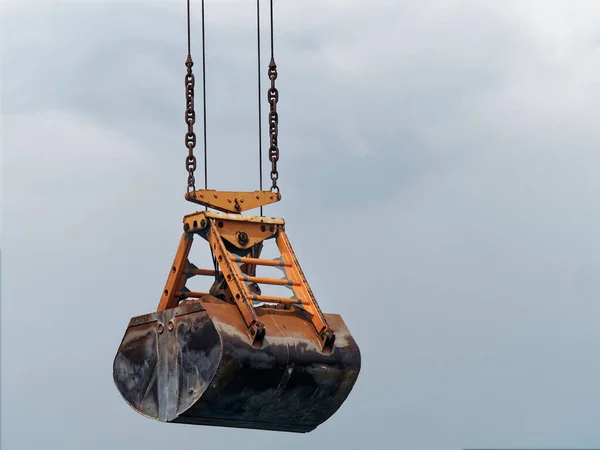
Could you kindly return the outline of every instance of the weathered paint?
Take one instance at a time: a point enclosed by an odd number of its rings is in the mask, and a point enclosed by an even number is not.
[[[198,301],[131,319],[130,323],[114,361],[113,376],[119,392],[132,408],[145,416],[166,422],[297,432],[309,432],[333,415],[347,398],[358,377],[361,361],[359,348],[339,315],[325,314],[327,321],[338,336],[331,352],[322,352],[319,348],[315,330],[306,312],[299,309],[291,310],[257,307],[255,311],[267,329],[262,348],[254,348],[247,339],[246,326],[236,305]],[[169,330],[170,320],[174,326]]]

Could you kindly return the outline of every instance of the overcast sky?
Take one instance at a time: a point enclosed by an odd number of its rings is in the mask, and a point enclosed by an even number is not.
[[[600,67],[600,3],[596,1],[329,0],[275,1],[280,125],[280,184],[284,201],[264,209],[267,214],[286,218],[288,234],[323,311],[341,314],[362,350],[362,372],[348,400],[331,419],[307,435],[163,424],[138,415],[123,401],[112,382],[112,362],[130,317],[154,311],[179,240],[182,215],[197,209],[183,200],[186,185],[184,133],[185,1],[33,1],[2,2],[2,129],[2,399],[2,449],[235,449],[330,449],[600,448]],[[258,189],[255,1],[206,0],[207,85],[209,188]],[[200,0],[195,0],[192,44],[197,80],[201,79]],[[266,84],[268,19],[263,20],[263,88]],[[204,183],[200,164],[197,184]]]

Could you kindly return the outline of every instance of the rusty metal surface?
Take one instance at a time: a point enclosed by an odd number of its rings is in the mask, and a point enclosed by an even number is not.
[[[315,337],[315,330],[305,312],[298,309],[287,310],[257,306],[256,313],[268,329],[261,348],[254,348],[247,339],[246,326],[236,306],[231,304],[193,301],[175,308],[138,317],[131,320],[115,359],[113,371],[115,384],[123,397],[132,408],[141,414],[165,422],[297,432],[310,432],[337,411],[349,394],[358,377],[361,361],[359,348],[339,315],[324,314],[337,337],[332,352],[322,352]]]

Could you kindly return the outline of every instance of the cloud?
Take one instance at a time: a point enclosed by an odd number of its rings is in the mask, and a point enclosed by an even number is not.
[[[363,370],[350,399],[332,419],[309,436],[162,425],[137,416],[122,402],[109,377],[113,358],[129,317],[154,309],[181,232],[181,216],[192,209],[185,202],[184,92],[185,26],[183,2],[71,2],[9,7],[3,18],[2,181],[3,205],[2,333],[2,448],[39,448],[40,442],[63,449],[130,447],[132,442],[145,449],[197,445],[199,438],[215,448],[230,448],[243,440],[252,448],[299,448],[310,444],[349,448],[586,447],[598,442],[598,316],[600,249],[598,240],[600,183],[593,168],[599,166],[598,5],[594,2],[428,2],[306,2],[301,5],[276,1],[280,104],[281,183],[284,201],[268,209],[269,214],[285,217],[291,242],[324,312],[340,312],[362,348]],[[257,189],[257,157],[255,4],[244,2],[207,2],[209,188]],[[193,2],[195,74],[200,81],[199,2]],[[267,21],[263,22],[263,57],[268,56]],[[198,157],[202,160],[201,119],[197,123]],[[197,183],[203,185],[201,163]],[[193,255],[207,262],[200,250]]]

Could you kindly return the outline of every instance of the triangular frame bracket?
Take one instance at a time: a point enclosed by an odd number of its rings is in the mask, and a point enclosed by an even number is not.
[[[184,216],[184,231],[157,310],[161,311],[177,306],[180,300],[192,298],[201,300],[210,294],[199,292],[192,292],[185,289],[186,280],[192,275],[219,276],[226,285],[224,301],[236,305],[247,327],[248,336],[253,346],[260,347],[265,336],[266,329],[255,310],[255,302],[275,303],[285,308],[297,307],[304,310],[313,326],[320,349],[327,352],[332,350],[335,339],[335,333],[329,326],[305,277],[285,232],[285,223],[283,219],[205,211]],[[199,269],[187,260],[193,240],[195,234],[207,240],[214,255],[217,270]],[[253,283],[258,284],[287,286],[294,292],[291,297],[270,296],[251,291],[249,286]],[[260,257],[262,242],[268,239],[275,239],[281,257],[274,259],[264,259]],[[284,278],[257,277],[254,270],[256,266],[281,267],[284,272]]]

